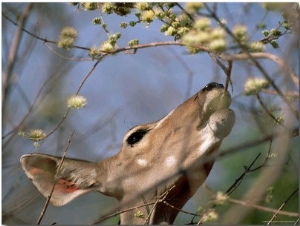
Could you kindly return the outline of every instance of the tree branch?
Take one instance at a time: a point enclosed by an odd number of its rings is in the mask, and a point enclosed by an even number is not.
[[[33,5],[32,3],[28,3],[23,11],[24,12],[20,15],[19,24],[17,28],[13,37],[14,37],[11,45],[8,57],[8,61],[7,65],[3,79],[3,83],[2,102],[2,114],[4,114],[4,110],[6,109],[7,97],[10,91],[11,83],[12,72],[13,72],[15,64],[18,61],[16,60],[18,49],[19,51],[19,47],[22,37],[22,32],[23,28],[25,25]],[[2,15],[6,16],[4,14],[2,11]]]
[[[284,202],[274,214],[270,220],[267,225],[268,225],[275,219],[278,214],[281,214],[278,212],[281,212],[281,209],[285,206],[287,202],[289,202],[294,195],[299,191],[299,188],[296,189],[296,190],[292,192],[292,193]],[[298,216],[299,218],[299,213]]]
[[[228,198],[227,201],[244,206],[251,207],[256,209],[281,215],[283,215],[291,217],[299,217],[299,214],[294,212],[283,211],[278,209],[278,210],[272,208],[266,207],[259,205],[253,204],[245,201],[235,200],[237,199]]]
[[[279,57],[273,54],[265,52],[258,52],[256,53],[247,53],[231,54],[233,55],[222,53],[219,57],[223,60],[227,60],[225,61],[234,60],[246,60],[251,58],[251,57],[255,59],[267,59],[271,60],[280,66],[283,70],[287,72],[294,84],[298,87],[299,87],[299,79],[298,77],[291,67],[283,60]]]
[[[62,166],[64,160],[67,153],[67,151],[70,145],[73,135],[75,131],[74,130],[70,133],[67,145],[63,153],[63,155],[57,168],[54,182],[50,193],[48,197],[42,210],[39,218],[37,222],[37,225],[40,225],[40,223],[44,215],[49,204],[51,198],[54,191],[55,186],[57,182],[58,178],[56,178],[56,176],[60,170]]]

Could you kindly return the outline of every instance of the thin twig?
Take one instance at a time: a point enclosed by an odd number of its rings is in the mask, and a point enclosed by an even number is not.
[[[284,211],[271,208],[262,206],[255,204],[253,204],[248,202],[237,200],[230,198],[228,198],[227,201],[237,204],[249,207],[253,207],[253,208],[277,214],[292,217],[299,217],[299,213],[293,212]]]
[[[269,110],[265,105],[262,100],[258,92],[256,95],[256,96],[260,104],[265,111],[269,117],[271,117],[274,121],[285,129],[288,129],[279,121],[278,120]]]
[[[270,220],[267,224],[267,225],[271,225],[270,224],[275,218],[281,210],[291,199],[299,190],[299,188],[297,188],[284,202],[274,214]],[[299,215],[298,216],[299,218]]]
[[[46,201],[39,218],[37,222],[37,225],[39,225],[42,219],[49,204],[51,198],[54,191],[54,189],[58,179],[57,176],[57,175],[61,168],[69,147],[74,133],[75,132],[74,130],[70,133],[67,145],[63,153],[63,155],[57,168],[55,177],[53,185],[50,193]]]
[[[224,60],[246,60],[251,58],[260,59],[267,59],[271,60],[281,67],[287,72],[294,84],[298,87],[299,87],[299,79],[295,72],[293,70],[284,60],[277,56],[273,54],[265,52],[259,52],[255,53],[247,53],[231,54],[233,55],[222,53],[219,57]]]
[[[188,215],[196,216],[196,217],[201,215],[194,213],[193,213],[183,210],[180,208],[178,208],[172,205],[165,201],[163,201],[163,203],[171,208],[172,208],[179,211],[180,212],[184,213]]]
[[[58,43],[58,41],[55,41],[49,40],[45,38],[43,38],[29,31],[23,27],[22,26],[21,30],[33,37],[37,39],[46,43],[51,43],[57,45]],[[16,26],[19,26],[18,23],[9,18],[3,11],[2,13],[3,17],[8,20]],[[73,48],[75,48],[85,50],[90,50],[90,48],[86,47],[85,47],[74,45]]]
[[[211,52],[208,52],[208,53],[213,60],[219,65],[224,72],[226,76],[225,88],[223,89],[226,91],[228,90],[229,82],[231,85],[231,78],[230,80],[231,76],[232,66],[233,61],[232,60],[228,60],[228,67],[225,66],[218,58],[215,53]]]
[[[20,15],[19,24],[15,32],[13,40],[10,49],[8,57],[8,61],[7,66],[5,70],[5,73],[3,81],[2,106],[2,111],[3,113],[6,108],[6,102],[8,98],[7,97],[9,93],[11,85],[11,79],[12,73],[16,62],[17,55],[22,37],[22,29],[26,22],[31,10],[33,5],[32,3],[28,3],[23,11],[24,12]]]
[[[69,107],[59,123],[57,124],[53,130],[46,135],[43,139],[44,139],[52,135],[62,124],[67,117],[71,109],[71,107]],[[97,65],[98,65],[100,61],[97,61],[93,66],[91,69],[84,78],[78,88],[76,92],[76,96],[79,93],[83,85],[87,79],[95,69]]]
[[[228,89],[229,83],[231,83],[231,74],[233,61],[229,60],[228,62],[228,66],[226,72],[226,80],[224,90],[227,91]]]
[[[260,157],[261,153],[260,152],[252,162],[249,167],[246,168],[239,178],[237,178],[233,184],[227,189],[225,193],[228,195],[229,195],[237,188],[244,178],[247,173],[251,170],[251,168],[255,163],[258,159]]]
[[[20,128],[29,115],[38,99],[43,89],[46,85],[53,77],[55,75],[53,75],[45,82],[39,90],[37,95],[36,96],[36,97],[32,104],[28,110],[27,113],[18,126],[8,133],[4,135],[3,139],[4,138],[13,132],[20,129]],[[53,130],[46,135],[43,139],[44,139],[52,135],[62,124],[67,117],[70,111],[70,109],[69,107],[59,123],[57,124]],[[97,65],[98,65],[100,61],[97,61],[93,66],[91,69],[84,78],[80,84],[79,87],[76,92],[76,96],[79,93],[83,85],[87,79],[95,69]],[[11,138],[4,144],[7,144],[12,138],[11,136]]]
[[[208,53],[210,56],[215,62],[215,63],[219,65],[225,74],[227,74],[227,70],[228,70],[226,66],[219,60],[216,54],[217,53],[212,52],[208,52]]]
[[[193,22],[194,20],[194,19],[191,14],[186,11],[180,4],[181,3],[175,3],[177,6],[178,7],[189,17]]]
[[[96,68],[97,66],[100,62],[100,60],[98,60],[93,66],[87,74],[83,79],[78,88],[76,92],[76,96],[80,91],[85,82],[92,73]]]
[[[21,122],[18,123],[18,125],[6,134],[2,136],[2,139],[6,138],[8,135],[13,134],[3,145],[2,147],[7,145],[16,134],[15,131],[16,131],[20,130],[21,126],[23,126],[24,123],[29,116],[37,102],[39,98],[42,93],[43,90],[50,81],[54,78],[56,73],[52,74],[54,75],[49,76],[49,78],[42,84],[37,93],[34,100],[33,101],[29,108],[28,108],[27,112],[21,121]],[[61,67],[64,62],[62,64],[58,66],[58,68]]]
[[[141,205],[125,209],[126,210],[118,211],[116,212],[102,217],[98,221],[91,223],[94,224],[98,224],[110,218],[115,217],[123,213],[134,210],[138,208],[139,208],[155,204],[155,202],[152,202],[148,203]]]
[[[78,58],[74,58],[63,56],[63,55],[59,53],[47,43],[44,43],[46,47],[56,55],[61,58],[65,60],[74,61],[90,61],[94,60],[90,58],[84,58],[80,57]]]
[[[249,172],[253,172],[265,166],[266,166],[266,164],[268,160],[271,153],[271,149],[273,141],[272,138],[269,143],[269,147],[267,153],[267,154],[262,164],[258,166],[253,169],[249,168],[248,172],[249,170]]]
[[[155,209],[157,205],[159,202],[163,202],[166,197],[169,193],[175,186],[174,184],[173,186],[166,191],[161,195],[160,196],[155,202],[148,215],[146,219],[145,220],[144,225],[149,224],[149,220],[151,216],[151,215]],[[146,207],[148,207],[147,205]]]
[[[190,92],[192,84],[192,80],[194,73],[190,68],[190,67],[187,63],[182,57],[182,56],[175,52],[174,48],[166,48],[166,50],[170,51],[172,55],[181,65],[186,72],[188,76],[187,88],[185,98],[186,96],[186,99],[191,96]]]

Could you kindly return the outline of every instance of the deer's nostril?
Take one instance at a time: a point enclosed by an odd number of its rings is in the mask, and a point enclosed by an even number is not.
[[[223,88],[225,87],[221,84],[214,82],[212,82],[208,84],[201,90],[205,91],[209,91],[215,88]]]

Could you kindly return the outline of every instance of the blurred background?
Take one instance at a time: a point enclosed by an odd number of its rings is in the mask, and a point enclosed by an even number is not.
[[[122,139],[127,130],[136,125],[155,121],[163,117],[185,100],[212,81],[225,84],[226,74],[207,52],[190,54],[185,47],[172,45],[138,49],[134,55],[123,52],[105,57],[86,80],[79,93],[87,99],[87,106],[78,110],[71,110],[63,124],[50,136],[40,142],[38,147],[34,146],[34,142],[22,136],[32,129],[41,129],[47,134],[53,130],[61,120],[68,108],[66,103],[69,97],[75,94],[83,80],[97,61],[90,58],[87,50],[76,48],[65,50],[59,48],[54,44],[41,40],[21,30],[12,22],[23,23],[23,28],[35,35],[47,40],[58,41],[61,30],[68,25],[77,29],[78,35],[75,45],[88,48],[100,46],[103,41],[107,40],[107,34],[101,26],[93,24],[93,19],[100,16],[100,10],[90,10],[67,3],[17,3],[2,3],[2,209],[2,224],[35,224],[46,201],[22,171],[19,160],[23,154],[37,152],[61,156],[66,145],[71,131],[75,131],[67,156],[93,161],[100,161],[117,153],[122,145]],[[276,156],[276,139],[273,143],[269,140],[258,145],[252,145],[217,160],[206,182],[207,186],[215,192],[220,191],[225,192],[245,171],[261,152],[252,169],[264,165],[258,169],[247,173],[230,197],[240,199],[259,178],[263,170],[279,167],[281,171],[274,183],[265,192],[261,206],[278,209],[294,191],[297,191],[286,204],[283,210],[298,213],[298,206],[299,136],[290,137],[286,145],[287,155],[279,161],[268,155]],[[236,123],[231,133],[222,143],[221,152],[231,150],[235,147],[260,139],[279,129],[260,104],[256,96],[244,96],[244,83],[250,78],[264,78],[261,71],[250,60],[234,61],[231,76],[232,85],[228,89],[233,97],[232,108],[236,114]],[[277,28],[282,19],[281,12],[277,10],[269,11],[259,3],[209,3],[208,7],[217,7],[218,17],[226,20],[227,27],[231,28],[238,24],[245,25],[252,41],[263,39],[262,30],[258,25],[265,24],[265,29]],[[49,206],[42,221],[45,224],[91,224],[117,205],[117,200],[97,193],[89,193],[62,207]],[[102,13],[108,32],[123,34],[117,43],[117,47],[126,47],[131,39],[139,39],[140,44],[168,41],[174,41],[174,37],[166,35],[160,31],[162,22],[155,20],[148,27],[143,23],[124,29],[120,27],[120,23],[135,20],[137,16],[130,14],[123,16]],[[265,51],[281,58],[295,71],[299,72],[299,50],[297,29],[278,39],[278,49],[268,44]],[[259,62],[282,92],[298,92],[298,86],[294,84],[280,65],[266,59],[259,59]],[[261,97],[266,106],[278,117],[291,116],[289,109],[281,97],[262,91]],[[208,208],[212,197],[208,189],[202,186],[197,193],[186,205],[183,209],[192,213]],[[238,222],[245,224],[260,224],[271,219],[272,213],[252,208],[248,215]],[[219,215],[217,223],[226,222],[226,213],[237,204],[226,203],[214,209]],[[188,214],[180,213],[174,223],[185,224],[198,221]],[[278,216],[277,221],[297,221],[297,217]],[[298,125],[298,118],[289,117],[284,120],[289,124]],[[100,223],[115,224],[119,221],[117,216]],[[298,109],[298,102],[291,102],[292,106]],[[179,7],[174,7],[173,12],[181,12]],[[22,19],[27,12],[26,19]]]

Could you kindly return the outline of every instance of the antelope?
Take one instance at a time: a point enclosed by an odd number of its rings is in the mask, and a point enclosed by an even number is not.
[[[50,201],[53,205],[60,206],[64,205],[81,195],[91,191],[97,191],[105,195],[116,198],[120,203],[122,210],[120,214],[120,224],[150,224],[173,223],[179,211],[194,194],[208,176],[214,163],[214,158],[207,158],[218,151],[222,141],[231,131],[235,121],[235,113],[229,108],[231,101],[231,96],[222,84],[211,82],[193,96],[188,99],[163,118],[153,123],[139,125],[132,128],[125,134],[120,152],[114,156],[97,163],[74,159],[65,158],[59,171],[58,167],[61,157],[35,153],[23,155],[20,160],[23,169],[42,195],[48,198],[53,185],[54,189]]]

